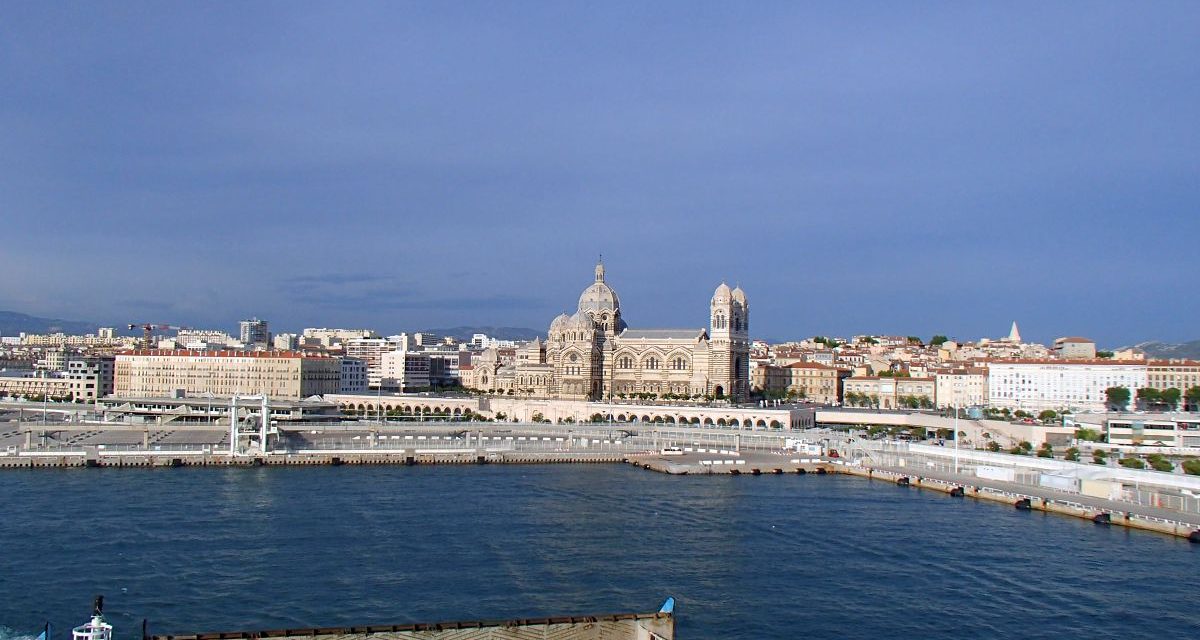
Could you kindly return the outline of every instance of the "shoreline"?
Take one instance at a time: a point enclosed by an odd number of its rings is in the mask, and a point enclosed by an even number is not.
[[[1062,515],[1092,521],[1098,526],[1118,526],[1183,538],[1200,544],[1200,523],[1133,513],[1119,501],[1104,500],[1102,505],[1085,505],[1034,486],[1011,490],[978,482],[979,478],[965,478],[959,481],[925,477],[899,471],[846,464],[838,460],[809,458],[759,457],[755,459],[733,459],[701,460],[688,463],[651,454],[633,455],[613,453],[547,452],[449,452],[400,450],[392,452],[337,451],[325,453],[310,452],[237,457],[189,452],[158,452],[154,454],[111,453],[103,455],[76,453],[69,455],[30,455],[0,458],[0,470],[35,469],[232,467],[241,468],[292,466],[461,465],[503,464],[524,465],[561,464],[628,464],[666,475],[780,475],[784,474],[847,475],[943,493],[953,497],[970,498],[1009,505],[1017,509]]]

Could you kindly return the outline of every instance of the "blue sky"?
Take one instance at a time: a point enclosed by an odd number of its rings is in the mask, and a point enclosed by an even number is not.
[[[724,279],[748,290],[754,334],[775,338],[871,332],[972,338],[1003,335],[1014,318],[1031,339],[1087,334],[1104,344],[1200,338],[1196,290],[1200,208],[1200,6],[1194,3],[326,3],[8,2],[0,10],[0,309],[117,324],[134,321],[224,326],[255,314],[282,330],[314,326],[370,326],[385,332],[465,323],[543,328],[556,313],[573,307],[601,251],[631,327],[703,326],[712,289]]]

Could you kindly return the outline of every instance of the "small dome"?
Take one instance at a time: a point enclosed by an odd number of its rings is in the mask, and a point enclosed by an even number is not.
[[[571,329],[592,329],[592,323],[589,317],[585,314],[581,312],[578,312],[569,318],[566,328]]]
[[[562,313],[553,320],[550,325],[550,332],[552,333],[563,330],[570,319],[568,315],[564,313]]]
[[[733,290],[731,295],[733,300],[745,306],[747,301],[745,293],[739,285]]]
[[[713,302],[725,302],[729,300],[731,296],[731,290],[723,281],[716,289],[713,296]]]

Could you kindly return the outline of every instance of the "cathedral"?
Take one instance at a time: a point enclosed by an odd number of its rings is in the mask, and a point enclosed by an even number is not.
[[[748,300],[740,287],[731,289],[724,283],[717,287],[711,300],[708,329],[633,329],[626,326],[617,293],[607,284],[604,265],[600,263],[596,265],[594,282],[581,293],[575,314],[561,314],[550,323],[547,341],[535,340],[520,347],[511,361],[506,361],[494,350],[488,350],[463,373],[463,386],[520,396],[605,401],[647,393],[659,398],[726,398],[743,401],[749,394]]]

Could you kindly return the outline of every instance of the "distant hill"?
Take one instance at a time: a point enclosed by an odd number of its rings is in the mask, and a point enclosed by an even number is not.
[[[461,326],[457,327],[423,330],[423,332],[432,333],[439,336],[448,336],[460,341],[469,341],[474,334],[481,333],[496,339],[522,341],[531,340],[541,335],[538,331],[528,328],[508,327],[472,326]]]
[[[1148,358],[1155,359],[1200,359],[1200,339],[1182,343],[1167,343],[1155,341],[1145,342],[1131,346],[1134,348],[1142,350]],[[1131,347],[1121,347],[1125,349]]]
[[[14,336],[22,332],[40,334],[59,331],[69,334],[84,334],[95,333],[99,325],[87,322],[36,317],[21,313],[9,311],[0,311],[0,336]]]

